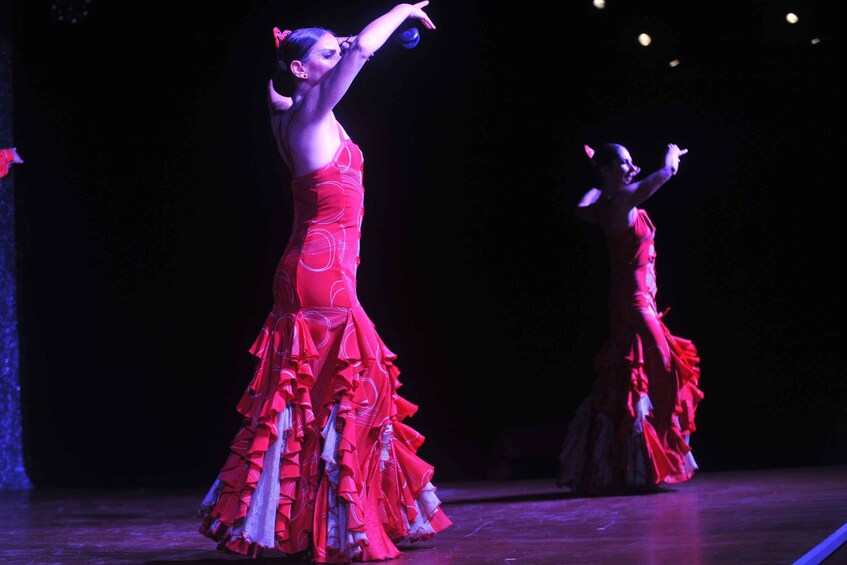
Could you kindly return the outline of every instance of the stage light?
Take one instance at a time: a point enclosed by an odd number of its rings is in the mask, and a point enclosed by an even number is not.
[[[645,46],[649,46],[652,42],[652,38],[649,34],[645,33],[640,33],[638,36],[638,41],[640,45]]]

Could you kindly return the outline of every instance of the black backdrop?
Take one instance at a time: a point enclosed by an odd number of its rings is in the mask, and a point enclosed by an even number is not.
[[[409,424],[427,436],[420,455],[436,466],[436,481],[551,477],[567,424],[592,382],[592,359],[606,335],[606,265],[600,234],[571,216],[571,207],[591,179],[581,144],[613,140],[626,144],[645,171],[659,165],[666,142],[690,148],[678,175],[646,205],[658,229],[659,301],[672,332],[693,339],[701,354],[703,401],[692,446],[703,471],[847,463],[840,259],[843,221],[836,214],[842,180],[844,96],[831,8],[825,4],[752,1],[683,9],[677,2],[631,2],[598,13],[588,4],[550,9],[546,3],[435,2],[426,9],[436,24],[411,51],[388,44],[370,61],[336,113],[366,154],[366,207],[359,278],[359,296],[402,368],[403,395],[421,408]],[[272,55],[272,27],[324,26],[351,34],[393,4],[379,1],[306,3],[259,1],[125,3],[15,0],[13,32],[16,145],[26,162],[15,170],[19,263],[22,402],[27,469],[36,486],[206,486],[212,482],[238,424],[235,406],[253,368],[248,350],[270,308],[272,272],[287,240],[291,211],[287,179],[267,126],[265,88]],[[655,32],[657,41],[647,49],[634,45],[634,33],[643,29]],[[793,6],[802,18],[795,28],[783,24],[781,9]],[[670,56],[680,56],[682,66],[665,66]]]

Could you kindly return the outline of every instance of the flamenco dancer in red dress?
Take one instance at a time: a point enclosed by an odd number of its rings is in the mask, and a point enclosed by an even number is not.
[[[638,207],[677,173],[680,157],[688,152],[674,144],[667,145],[664,166],[639,181],[634,180],[641,170],[633,162],[628,149],[618,144],[604,144],[595,151],[586,145],[586,151],[600,174],[601,187],[589,189],[576,208],[577,217],[601,226],[606,240],[611,272],[609,307],[611,335],[595,358],[596,379],[592,391],[576,411],[561,452],[557,485],[585,495],[620,494],[655,490],[663,484],[678,483],[690,479],[697,468],[689,443],[690,436],[695,430],[695,411],[703,395],[698,386],[700,372],[698,352],[692,342],[671,334],[657,308],[655,229],[646,211]]]
[[[273,308],[250,351],[257,357],[257,368],[237,408],[244,417],[228,458],[200,508],[201,533],[217,541],[220,550],[258,557],[267,549],[301,555],[321,564],[392,559],[402,554],[395,544],[427,539],[451,525],[431,484],[434,469],[415,454],[425,439],[403,421],[417,412],[417,407],[397,394],[401,385],[394,355],[384,344],[357,297],[356,276],[364,208],[363,153],[335,117],[334,110],[370,57],[410,18],[432,30],[435,26],[423,9],[429,2],[400,4],[367,25],[357,36],[342,40],[321,27],[275,32],[279,71],[268,87],[271,124],[281,156],[292,172],[293,229],[275,273]]]

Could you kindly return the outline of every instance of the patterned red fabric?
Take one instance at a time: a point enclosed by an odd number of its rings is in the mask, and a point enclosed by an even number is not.
[[[394,363],[396,355],[386,347],[356,296],[356,276],[364,208],[363,157],[358,146],[341,132],[342,142],[331,163],[313,173],[294,179],[291,185],[295,208],[292,235],[278,265],[273,285],[274,305],[250,351],[258,358],[255,374],[237,406],[244,420],[231,446],[231,452],[200,511],[201,533],[217,541],[221,550],[259,557],[265,549],[274,548],[288,554],[304,554],[319,563],[379,560],[401,556],[394,542],[426,539],[452,524],[441,510],[432,485],[433,467],[415,455],[424,438],[402,421],[417,412],[417,406],[398,395],[400,372]],[[274,447],[279,448],[278,487],[271,544],[250,522],[251,504],[259,505],[257,490],[265,472]]]
[[[667,312],[659,313],[656,306],[655,228],[645,210],[639,209],[634,225],[617,239],[607,242],[611,268],[609,307],[611,335],[595,358],[596,379],[591,392],[578,409],[570,426],[560,457],[560,469],[557,484],[585,494],[601,494],[654,488],[662,483],[677,483],[691,479],[696,468],[689,443],[690,436],[695,430],[695,412],[704,395],[698,387],[700,372],[698,351],[691,341],[672,335],[662,319]]]

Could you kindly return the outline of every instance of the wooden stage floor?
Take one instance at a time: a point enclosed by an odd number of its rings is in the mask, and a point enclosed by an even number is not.
[[[384,563],[403,565],[462,565],[507,564],[511,565],[594,564],[704,565],[755,564],[839,565],[847,561],[847,466],[727,472],[700,472],[689,482],[655,494],[582,499],[556,487],[553,480],[537,480],[440,484],[438,493],[454,526],[428,541],[402,547],[404,557]],[[37,490],[0,492],[0,516],[7,532],[0,542],[0,563],[16,565],[167,564],[222,564],[235,561],[273,565],[291,565],[305,562],[269,551],[258,562],[216,551],[214,543],[199,534],[194,514],[205,490]]]

